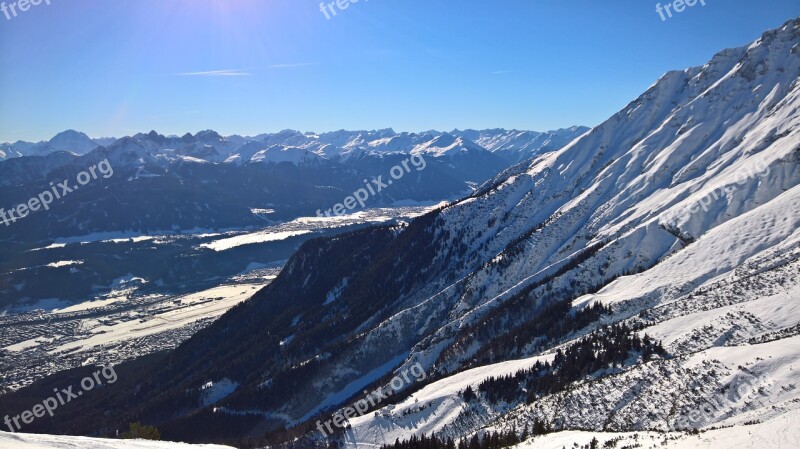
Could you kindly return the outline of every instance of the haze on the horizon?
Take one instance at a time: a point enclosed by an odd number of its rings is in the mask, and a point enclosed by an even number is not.
[[[287,128],[320,132],[341,129],[449,130],[455,128],[510,128],[544,130],[580,125],[595,126],[636,97],[666,71],[702,64],[720,49],[743,45],[800,13],[798,0],[770,0],[768,8],[751,0],[707,0],[663,22],[655,10],[658,1],[596,0],[554,1],[511,0],[503,3],[361,0],[328,20],[316,0],[142,0],[134,2],[111,2],[96,0],[51,0],[8,20],[0,14],[0,142],[45,140],[66,129],[77,129],[94,137],[128,135],[155,129],[167,135],[213,129],[225,134],[253,135]]]

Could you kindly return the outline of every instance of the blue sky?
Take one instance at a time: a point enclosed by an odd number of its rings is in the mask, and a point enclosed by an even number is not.
[[[9,19],[0,12],[0,141],[48,139],[64,129],[77,129],[95,137],[124,135],[153,129],[169,135],[214,128],[224,134],[254,134],[290,128],[306,131],[386,128],[408,131],[498,127],[543,130],[579,124],[595,126],[630,102],[666,71],[705,63],[718,50],[745,44],[800,13],[800,0],[706,0],[663,22],[653,0],[362,0],[327,20],[317,0],[51,0]]]

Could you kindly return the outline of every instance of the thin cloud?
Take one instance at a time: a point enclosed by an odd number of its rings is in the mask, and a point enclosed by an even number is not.
[[[246,71],[231,69],[226,70],[205,71],[197,72],[186,72],[177,74],[177,76],[194,76],[217,77],[245,76],[249,76],[252,74]]]
[[[501,71],[496,71],[490,72],[491,74],[496,75],[512,73],[514,72],[511,70],[503,70]]]

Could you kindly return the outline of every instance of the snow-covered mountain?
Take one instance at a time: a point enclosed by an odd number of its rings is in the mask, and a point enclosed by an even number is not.
[[[7,159],[26,156],[46,156],[55,152],[66,152],[73,153],[77,155],[84,155],[97,148],[101,145],[84,134],[73,130],[68,130],[54,136],[51,140],[43,142],[35,143],[19,141],[13,144],[7,143],[0,144],[0,161]]]
[[[452,134],[466,138],[502,157],[512,164],[516,164],[539,154],[545,153],[559,149],[591,129],[581,126],[575,126],[570,128],[544,132],[508,130],[501,129],[485,130],[480,131],[476,130],[455,130]]]
[[[208,380],[233,379],[240,387],[213,406],[230,421],[258,415],[306,430],[309,443],[322,441],[312,419],[354,401],[364,389],[380,386],[419,363],[429,374],[426,381],[364,416],[349,419],[349,427],[335,436],[350,447],[371,447],[425,433],[460,438],[493,429],[591,430],[600,432],[651,431],[765,422],[793,414],[799,405],[800,295],[800,125],[800,20],[794,20],[746,47],[722,51],[704,66],[668,73],[626,108],[563,148],[507,170],[466,198],[399,228],[366,230],[333,239],[306,242],[275,282],[180,347],[149,379],[141,416],[161,420],[165,428],[209,419],[200,408],[177,419],[164,417],[165,397],[197,390]],[[446,150],[458,141],[441,135],[432,140]],[[694,412],[710,402],[715,408],[700,420]],[[191,408],[191,396],[179,405]]]
[[[800,405],[800,141],[800,19],[794,19],[748,46],[721,51],[706,65],[668,73],[624,109],[564,147],[515,165],[479,187],[473,194],[402,226],[365,229],[333,238],[306,241],[271,285],[144,370],[139,364],[109,402],[92,405],[86,397],[84,422],[70,421],[69,431],[93,432],[100,426],[120,425],[133,416],[157,424],[174,438],[213,439],[216,429],[238,429],[240,435],[275,430],[263,440],[271,445],[291,440],[295,448],[327,445],[314,423],[381,386],[394,392],[332,435],[336,443],[355,448],[376,447],[430,432],[457,439],[497,430],[553,434],[522,443],[522,448],[563,446],[590,436],[636,443],[633,432],[655,445],[651,432],[696,429],[709,431],[699,437],[671,432],[664,446],[691,447],[713,439],[722,448],[736,436],[797,444],[797,431],[776,435],[774,430],[796,420]],[[377,158],[370,148],[395,148],[393,138],[436,159],[472,152],[494,154],[465,135],[438,133],[423,137],[384,131],[378,140],[360,133],[337,133],[328,144],[348,149],[348,159]],[[237,386],[212,405],[201,400],[203,385],[224,379]],[[427,376],[394,390],[393,382],[417,366],[425,368]],[[730,432],[708,430],[732,425]]]
[[[38,145],[32,148],[35,154],[43,155],[57,151],[64,151],[82,155],[86,154],[100,146],[99,144],[83,133],[72,130],[68,130],[54,136],[51,140],[43,144]]]
[[[800,20],[794,20],[746,47],[722,51],[704,66],[669,73],[621,112],[565,148],[503,174],[470,198],[443,210],[441,232],[468,243],[469,269],[458,272],[455,283],[442,282],[407,299],[396,315],[371,329],[376,339],[384,330],[422,329],[425,336],[412,348],[405,365],[420,361],[445,378],[425,387],[394,408],[354,419],[344,437],[348,445],[389,443],[425,432],[461,437],[485,428],[532,428],[537,419],[557,429],[590,429],[600,431],[664,430],[769,421],[798,409],[800,298],[796,273],[800,270],[800,186]],[[585,377],[567,390],[516,401],[493,403],[484,396],[467,402],[460,393],[470,384],[474,388],[490,377],[510,375],[567,348],[591,330],[619,321],[662,342],[669,356],[647,362],[640,359]],[[540,337],[522,339],[537,320],[536,308],[560,297],[571,298],[574,313],[599,302],[612,311],[599,322],[543,345]],[[714,410],[699,423],[681,419],[710,403]],[[498,364],[491,361],[527,356],[532,358]],[[476,362],[487,366],[460,373]],[[731,393],[752,384],[742,395]]]

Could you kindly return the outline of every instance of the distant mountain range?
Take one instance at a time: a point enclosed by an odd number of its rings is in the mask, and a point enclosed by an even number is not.
[[[373,155],[418,152],[440,155],[473,149],[489,151],[510,163],[517,163],[543,152],[555,151],[590,129],[581,125],[568,128],[544,132],[495,129],[478,131],[469,129],[446,132],[430,131],[419,133],[397,133],[391,129],[371,131],[340,131],[317,134],[290,130],[248,137],[233,135],[224,137],[214,131],[208,130],[182,136],[164,136],[154,131],[121,138],[92,138],[81,132],[70,130],[60,133],[49,140],[36,143],[21,141],[0,144],[0,161],[25,156],[45,156],[57,152],[66,152],[81,156],[101,147],[108,147],[130,138],[137,142],[154,155],[161,155],[173,159],[188,157],[214,162],[243,163],[254,161],[267,162],[272,161],[279,162],[285,159],[279,156],[277,161],[263,155],[275,155],[279,150],[301,149],[332,160],[346,159],[353,155]],[[262,156],[254,159],[260,152]]]
[[[179,136],[165,136],[153,131],[115,139],[92,139],[79,131],[64,131],[47,142],[0,144],[0,206],[8,210],[49,188],[49,183],[72,179],[81,171],[107,158],[115,173],[112,178],[99,180],[56,203],[47,214],[33,214],[25,218],[27,226],[0,226],[0,239],[32,240],[80,235],[104,231],[154,231],[168,229],[217,228],[263,224],[264,217],[251,211],[261,209],[273,210],[272,220],[288,219],[328,209],[365,184],[364,179],[388,178],[390,169],[413,155],[426,159],[425,167],[370,199],[369,207],[392,205],[402,201],[427,202],[458,198],[519,161],[557,149],[589,130],[583,126],[547,132],[498,130],[409,133],[397,133],[390,129],[374,131],[341,131],[317,134],[289,130],[252,137],[222,136],[213,130]]]

